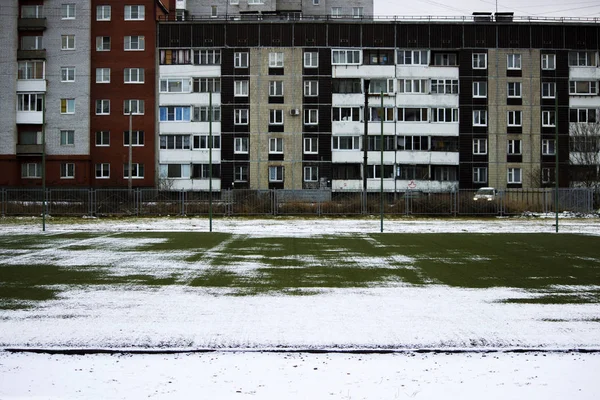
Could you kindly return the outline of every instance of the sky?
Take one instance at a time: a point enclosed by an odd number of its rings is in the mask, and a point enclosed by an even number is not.
[[[496,11],[496,3],[498,12],[514,12],[516,16],[565,17],[575,17],[600,18],[600,0],[576,0],[569,2],[562,0],[533,0],[529,1],[517,0],[465,0],[413,0],[409,1],[395,0],[374,0],[375,15],[397,15],[402,16],[406,15],[433,16],[465,16],[470,15],[475,11],[485,11],[492,12]]]

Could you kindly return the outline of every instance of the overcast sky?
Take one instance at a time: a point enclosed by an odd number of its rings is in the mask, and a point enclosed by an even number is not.
[[[492,12],[496,11],[496,1],[491,0],[374,0],[375,15],[397,15],[442,16],[471,15],[473,11],[485,11]],[[583,17],[600,18],[600,0],[575,0],[571,1],[565,0],[497,0],[498,12],[511,11],[517,16],[566,17]]]

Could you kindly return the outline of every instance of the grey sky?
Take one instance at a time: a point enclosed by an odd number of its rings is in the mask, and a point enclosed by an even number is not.
[[[496,11],[496,0],[491,0],[374,0],[375,15],[390,15],[449,16],[466,16],[471,15],[473,11],[487,11],[492,12]],[[566,17],[583,17],[600,18],[600,0],[520,0],[497,0],[498,12],[511,11],[517,16]]]

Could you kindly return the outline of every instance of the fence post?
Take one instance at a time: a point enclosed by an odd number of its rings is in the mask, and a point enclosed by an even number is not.
[[[5,189],[1,189],[0,194],[1,192],[0,198],[1,204],[0,208],[1,214],[4,218],[6,211],[6,207],[5,203],[6,199],[6,193]]]
[[[186,208],[185,206],[187,197],[189,192],[182,189],[179,194],[180,202],[180,215],[182,216],[186,216]]]
[[[277,216],[278,201],[277,194],[277,189],[272,189],[270,199],[271,197],[272,215]]]

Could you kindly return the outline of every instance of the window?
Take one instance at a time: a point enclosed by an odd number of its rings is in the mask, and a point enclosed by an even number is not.
[[[283,81],[270,81],[269,84],[269,96],[283,96]]]
[[[395,59],[394,55],[395,51],[390,49],[365,49],[363,53],[363,59],[364,65],[395,65]]]
[[[124,41],[124,50],[127,51],[141,51],[145,49],[145,37],[143,36],[125,36]]]
[[[304,153],[307,154],[318,154],[318,138],[314,137],[305,137],[304,140]]]
[[[361,111],[360,107],[332,107],[332,121],[361,121]]]
[[[520,70],[521,68],[521,54],[508,54],[507,57],[507,69],[516,70]]]
[[[486,98],[487,96],[487,81],[474,81],[473,84],[473,97],[476,98]]]
[[[61,114],[74,114],[75,110],[75,99],[61,99],[60,104],[60,110]]]
[[[189,78],[172,78],[168,79],[160,79],[160,92],[165,93],[190,93],[191,91],[190,82]]]
[[[101,100],[96,100],[95,105],[96,103],[96,115],[109,115],[110,113],[110,100],[106,99],[99,99]]]
[[[209,135],[193,135],[193,149],[209,149],[210,138]],[[220,149],[221,140],[220,136],[216,135],[212,135],[212,149]]]
[[[207,50],[193,50],[193,61],[195,65],[221,65],[221,54],[220,50],[205,49]]]
[[[453,53],[436,53],[433,58],[435,67],[436,66],[457,66],[458,62],[457,55]]]
[[[229,4],[232,5],[239,5],[239,0],[229,0]]]
[[[276,110],[273,109],[269,110],[269,124],[273,124],[280,125],[284,123],[283,110]]]
[[[369,83],[369,93],[374,94],[378,94],[382,93],[386,94],[390,94],[394,93],[394,79],[371,79]]]
[[[476,126],[487,126],[487,110],[473,110],[473,125]]]
[[[361,79],[357,78],[349,78],[345,79],[331,79],[332,85],[332,93],[362,93],[362,86]]]
[[[360,136],[332,136],[332,150],[350,150],[354,151],[356,150],[360,150]]]
[[[315,182],[319,180],[319,178],[318,167],[314,166],[306,166],[308,167],[304,167],[304,174],[303,174],[305,183],[306,182]]]
[[[21,39],[21,44],[20,49],[23,50],[40,50],[44,48],[43,45],[43,36],[23,36]]]
[[[144,81],[145,73],[144,68],[124,68],[124,83],[144,83]]]
[[[342,16],[342,8],[340,7],[332,7],[331,10],[331,17],[334,18],[341,18]]]
[[[131,177],[135,179],[137,178],[140,179],[144,177],[144,164],[134,163],[132,163],[131,170]],[[130,176],[128,163],[125,163],[123,166],[124,175],[122,176],[125,178],[129,178]]]
[[[569,81],[569,94],[574,95],[597,95],[597,81]]]
[[[39,112],[43,111],[44,105],[44,94],[26,93],[19,93],[17,96],[18,105],[17,108],[18,111],[30,111]]]
[[[42,163],[25,163],[21,165],[21,177],[25,179],[30,179],[41,178],[42,169],[41,164]]]
[[[191,168],[189,164],[159,164],[159,174],[161,178],[175,178],[173,179],[182,178],[190,178]]]
[[[318,96],[318,81],[314,80],[305,80],[304,83],[304,96],[311,97]]]
[[[64,50],[74,50],[75,48],[75,36],[73,35],[62,35],[61,38],[61,49]]]
[[[555,169],[553,168],[542,168],[541,172],[542,178],[541,176],[542,182],[543,183],[551,183],[555,182]]]
[[[135,131],[124,131],[123,134],[123,142],[124,146],[129,146],[129,142],[130,134],[132,139],[131,141],[131,145],[134,146],[143,146],[144,144],[144,131],[141,131],[137,130]]]
[[[555,155],[555,140],[553,139],[543,139],[542,142],[542,155]]]
[[[459,116],[459,112],[458,108],[432,108],[431,112],[432,118],[432,122],[458,122]]]
[[[141,100],[133,99],[131,100],[124,100],[124,114],[129,116],[130,112],[133,115],[143,115],[144,113],[144,100]]]
[[[556,66],[556,55],[554,54],[542,54],[541,57],[541,66],[542,70],[555,70]]]
[[[382,121],[389,122],[395,122],[395,109],[392,107],[384,107],[383,109],[380,107],[370,107],[369,112],[369,121],[373,122],[377,121],[378,122]]]
[[[398,108],[398,121],[403,122],[428,122],[429,120],[428,116],[429,108]]]
[[[592,67],[597,66],[597,61],[596,52],[592,51],[574,51],[569,53],[568,58],[568,62],[570,67]]]
[[[507,114],[507,125],[510,126],[522,126],[522,111],[508,111]]]
[[[248,4],[252,4],[257,5],[264,4],[264,0],[248,0]]]
[[[75,174],[75,164],[73,163],[61,163],[60,168],[60,178],[63,179],[73,179]]]
[[[318,109],[305,109],[304,112],[304,124],[309,125],[317,125],[318,123]]]
[[[555,82],[542,82],[542,98],[555,98],[556,89],[556,85]]]
[[[522,141],[519,139],[511,139],[507,141],[507,154],[512,155],[518,155],[522,154]]]
[[[238,52],[234,53],[234,67],[237,68],[248,68],[249,54],[250,53],[244,52]]]
[[[61,67],[61,82],[74,82],[75,80],[75,67]]]
[[[429,91],[429,87],[427,79],[398,79],[398,92],[401,93],[427,94]]]
[[[332,52],[332,65],[357,65],[361,64],[361,50],[337,50],[333,49]]]
[[[283,153],[283,138],[269,138],[269,153],[272,154],[279,154]]]
[[[483,155],[487,154],[487,139],[473,139],[473,154],[476,155]]]
[[[248,96],[249,94],[249,81],[247,80],[240,80],[234,82],[234,96]]]
[[[144,20],[145,18],[145,6],[143,5],[125,5],[125,20]]]
[[[549,127],[554,127],[555,125],[555,112],[553,111],[542,111],[542,126]]]
[[[95,165],[95,177],[98,179],[108,179],[110,176],[110,164],[108,163],[100,163]]]
[[[45,66],[43,61],[20,61],[18,64],[18,79],[22,80],[26,80],[45,79]]]
[[[237,137],[235,138],[234,139],[234,153],[240,154],[241,153],[248,153],[249,149],[249,138],[245,137]]]
[[[111,47],[111,41],[110,37],[106,36],[99,36],[97,37],[96,38],[96,50],[99,51],[110,51]]]
[[[74,145],[74,138],[75,134],[74,130],[61,130],[60,133],[60,144],[61,146]]]
[[[193,92],[208,93],[220,93],[221,86],[221,82],[220,78],[193,78]]]
[[[418,135],[414,136],[397,136],[397,150],[404,151],[402,150],[415,151],[425,151],[429,150],[429,136],[421,136]]]
[[[273,52],[269,53],[269,67],[272,68],[280,68],[284,67],[284,53],[282,52]]]
[[[190,59],[191,50],[187,49],[183,49],[165,50],[164,49],[159,51],[159,61],[160,65],[187,65],[191,64],[191,57]]]
[[[428,50],[397,50],[397,64],[404,65],[429,65],[428,56]]]
[[[487,183],[487,168],[485,167],[474,167],[473,170],[473,183]]]
[[[110,83],[110,68],[96,68],[96,83]]]
[[[367,151],[382,151],[382,140],[380,135],[369,135],[367,139]],[[391,135],[386,135],[383,139],[383,151],[393,151],[397,149],[396,147],[397,145],[396,137]],[[428,143],[425,144],[428,145]]]
[[[284,167],[282,166],[270,166],[269,169],[269,182],[283,182]]]
[[[320,4],[320,0],[313,0],[313,5],[319,5]]]
[[[507,87],[507,94],[509,98],[520,98],[521,96],[521,82],[508,82]]]
[[[431,93],[436,94],[459,94],[459,87],[458,80],[446,79],[431,79]]]
[[[521,168],[508,168],[507,177],[507,182],[510,184],[520,184],[522,181],[522,172]]]
[[[96,132],[95,133],[95,145],[99,147],[103,147],[111,145],[110,144],[110,132],[108,131],[98,131]]]
[[[212,5],[211,8],[211,16],[212,18],[216,18],[218,15],[218,7],[216,5]],[[249,3],[250,5],[250,0]]]
[[[353,18],[362,18],[364,15],[364,8],[362,7],[352,7],[352,14]]]
[[[597,115],[597,109],[569,109],[569,122],[574,123],[594,123],[598,122]]]
[[[486,69],[487,67],[487,54],[485,53],[473,53],[472,58],[472,68],[475,69]]]
[[[248,171],[249,169],[247,165],[234,165],[234,181],[237,182],[244,182],[248,181]]]
[[[305,52],[304,55],[304,67],[309,68],[314,68],[318,67],[318,52]]]
[[[163,106],[159,108],[159,122],[191,122],[190,106]]]
[[[75,19],[75,4],[62,4],[61,7],[61,19]]]
[[[25,19],[34,18],[42,18],[44,17],[43,10],[43,6],[41,5],[24,5],[22,6],[21,7],[21,15],[20,17]]]
[[[235,109],[234,112],[234,124],[237,125],[247,125],[248,123],[248,116],[249,110],[247,109]]]
[[[109,5],[100,5],[96,7],[96,20],[99,21],[110,21],[111,19],[111,6]]]
[[[211,122],[209,119],[210,116],[209,111],[210,106],[194,106],[193,109],[193,122]],[[217,106],[212,106],[212,122],[221,122],[221,108]]]
[[[18,137],[18,144],[25,145],[30,145],[41,144],[42,142],[42,133],[41,131],[35,132],[37,131],[20,131]]]
[[[159,135],[159,143],[160,149],[181,150],[190,150],[190,135],[180,135],[170,134],[168,135]]]

